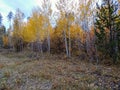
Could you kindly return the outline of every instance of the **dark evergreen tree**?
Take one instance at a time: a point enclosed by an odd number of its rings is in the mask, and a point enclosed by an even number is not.
[[[99,49],[102,53],[103,51],[105,56],[108,55],[112,58],[114,63],[118,60],[118,57],[120,53],[119,49],[120,50],[119,44],[120,46],[120,15],[117,13],[118,9],[118,3],[112,0],[103,0],[103,3],[99,6],[97,3],[97,12],[95,24],[95,34],[97,38],[96,41],[97,47],[98,45],[98,51]]]
[[[2,16],[0,12],[0,26],[2,23]]]
[[[8,19],[10,23],[9,27],[10,27],[11,30],[11,24],[12,22],[11,21],[13,17],[13,14],[11,10],[7,16]]]
[[[3,47],[3,36],[5,35],[6,31],[6,29],[4,25],[1,25],[0,28],[0,48]]]

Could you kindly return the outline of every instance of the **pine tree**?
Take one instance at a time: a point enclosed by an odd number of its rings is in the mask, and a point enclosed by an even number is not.
[[[118,60],[119,53],[120,51],[117,51],[120,49],[119,45],[120,43],[119,41],[120,37],[119,33],[120,35],[120,14],[119,16],[117,12],[118,10],[118,3],[112,0],[103,0],[103,2],[101,6],[100,7],[97,3],[97,12],[95,26],[95,34],[97,38],[96,41],[97,47],[98,45],[98,51],[99,49],[102,53],[103,51],[105,56],[108,55],[112,58],[114,63]]]
[[[3,18],[0,12],[0,26],[2,23],[2,18]]]
[[[10,11],[7,16],[8,19],[10,23],[9,24],[9,28],[11,29],[12,20],[13,16],[13,12],[11,11]]]

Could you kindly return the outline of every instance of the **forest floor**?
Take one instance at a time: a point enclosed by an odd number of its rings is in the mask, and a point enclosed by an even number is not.
[[[0,52],[0,90],[120,90],[120,67],[116,66],[95,65],[91,63],[89,63],[74,57],[70,59],[62,58],[64,56],[51,55],[45,54],[38,58],[34,58],[34,56],[31,57],[31,56],[32,55],[27,52],[18,53],[12,52],[7,52],[4,51]]]

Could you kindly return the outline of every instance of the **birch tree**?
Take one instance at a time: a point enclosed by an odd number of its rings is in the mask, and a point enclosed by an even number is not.
[[[59,10],[60,14],[60,17],[64,18],[65,20],[66,18],[66,25],[64,27],[64,32],[63,30],[65,43],[66,51],[66,55],[67,57],[71,57],[71,44],[70,33],[70,29],[69,29],[71,25],[74,20],[74,16],[73,13],[74,15],[73,10],[73,0],[59,0],[56,5],[58,10]],[[69,37],[68,35],[69,41],[67,39],[66,33],[68,29],[69,33]]]
[[[44,29],[45,27],[47,39],[48,47],[48,53],[50,53],[50,43],[51,45],[50,40],[50,28],[48,27],[51,27],[50,21],[52,18],[52,11],[51,4],[50,0],[43,0],[42,4],[41,11],[43,15],[44,17],[45,15],[44,25],[45,23]]]
[[[10,48],[11,46],[12,48],[12,39],[11,41],[12,37],[11,35],[12,29],[12,23],[13,13],[14,12],[10,11],[7,16],[9,23],[8,38],[10,40],[8,40]]]
[[[90,31],[93,24],[92,16],[94,9],[95,4],[94,0],[86,0],[82,1],[79,1],[79,8],[77,10],[78,14],[76,18],[77,20],[78,18],[77,22],[82,28],[86,33],[86,43],[85,41],[86,45],[86,50],[87,54],[91,61],[92,60],[93,60],[91,49],[92,47],[92,43],[93,43],[95,42],[91,42],[90,37]]]
[[[19,8],[18,10],[17,8],[15,16],[13,20],[13,38],[14,48],[17,52],[22,51],[23,47],[23,42],[21,33],[22,29],[23,20],[24,16],[24,13],[21,12]]]

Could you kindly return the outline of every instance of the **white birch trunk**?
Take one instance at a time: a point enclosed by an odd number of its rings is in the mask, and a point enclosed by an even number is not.
[[[70,33],[70,29],[68,25],[69,37],[69,57],[71,57],[71,40]]]
[[[69,55],[68,51],[68,47],[66,35],[66,30],[64,30],[64,38],[65,42],[66,54],[68,58],[68,53]]]

